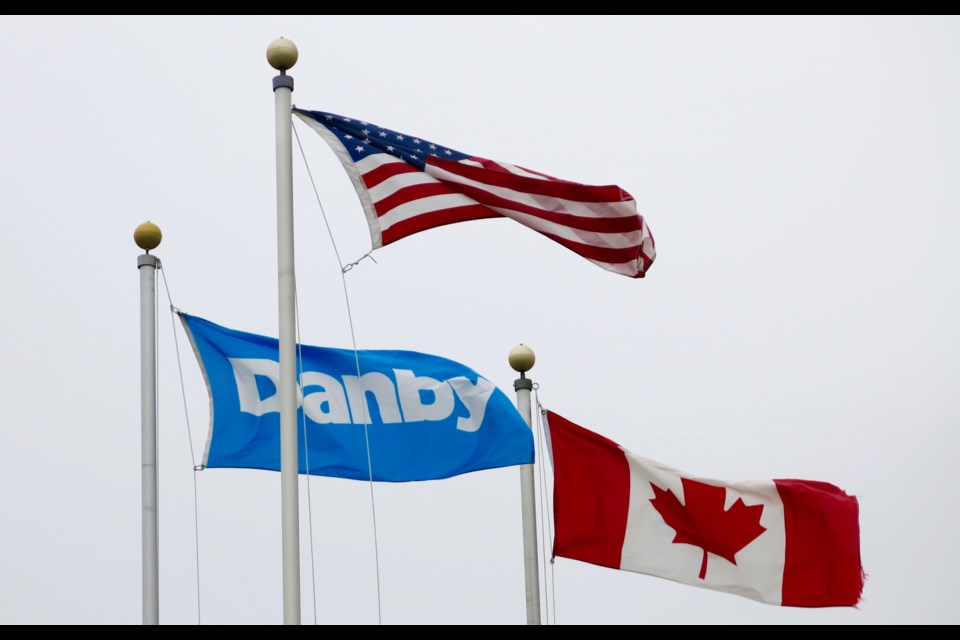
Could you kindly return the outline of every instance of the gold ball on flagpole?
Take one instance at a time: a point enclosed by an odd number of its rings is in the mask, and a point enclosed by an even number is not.
[[[531,348],[523,344],[519,344],[511,350],[508,359],[510,365],[516,372],[524,373],[528,371],[534,366],[535,360],[535,354]]]
[[[298,59],[298,50],[295,44],[291,41],[282,37],[271,42],[267,49],[267,59],[270,65],[279,71],[285,71],[293,67],[296,63]]]
[[[162,237],[162,233],[159,227],[150,221],[147,221],[137,226],[134,232],[134,240],[138,247],[147,251],[154,249],[161,243]]]

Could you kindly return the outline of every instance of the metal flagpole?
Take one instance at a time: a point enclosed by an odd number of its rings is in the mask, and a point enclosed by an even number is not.
[[[541,618],[537,540],[536,508],[534,465],[520,465],[521,479],[521,498],[527,621],[527,625],[541,625]],[[512,349],[508,358],[510,366],[520,374],[520,378],[515,380],[514,385],[517,396],[517,408],[528,425],[532,428],[531,405],[531,392],[534,382],[525,376],[525,372],[529,371],[535,363],[535,355],[531,347],[521,344]]]
[[[279,362],[280,366],[278,392],[280,404],[282,533],[283,601],[283,624],[296,625],[301,624],[299,536],[297,405],[296,360],[294,227],[292,193],[292,155],[291,114],[293,79],[285,73],[294,66],[298,58],[298,51],[293,42],[280,37],[268,46],[267,57],[269,64],[280,73],[274,77],[277,193],[277,219],[279,310]]]
[[[162,236],[159,227],[149,221],[137,226],[134,235],[135,242],[146,253],[139,256],[137,263],[140,276],[141,387],[141,473],[142,495],[142,617],[144,625],[159,625],[159,571],[158,524],[157,426],[156,371],[156,296],[155,279],[158,259],[148,252],[159,246]]]

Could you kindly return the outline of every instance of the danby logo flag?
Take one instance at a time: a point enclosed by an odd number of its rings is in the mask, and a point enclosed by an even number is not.
[[[699,477],[633,454],[612,441],[549,411],[545,412],[554,471],[554,500],[555,522],[554,555],[608,567],[648,574],[703,588],[723,591],[774,605],[805,607],[855,606],[860,600],[864,579],[860,555],[859,505],[857,499],[830,483],[807,480],[762,480],[731,482]]]
[[[480,470],[534,462],[533,434],[509,398],[492,383],[464,365],[438,356],[402,350],[350,350],[309,346],[298,347],[298,421],[300,473],[352,479],[398,482],[439,479]],[[183,314],[179,315],[197,355],[211,397],[211,425],[203,463],[208,468],[280,469],[280,405],[277,393],[279,366],[277,339],[229,329],[197,317]]]

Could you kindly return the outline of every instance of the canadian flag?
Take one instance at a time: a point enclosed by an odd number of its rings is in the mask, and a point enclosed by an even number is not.
[[[545,414],[554,471],[554,507],[555,529],[553,555],[609,567],[652,575],[699,587],[723,591],[774,605],[805,607],[855,606],[860,600],[864,579],[860,555],[858,500],[830,483],[805,480],[783,480],[728,482],[698,477],[632,454],[610,440],[546,410]]]

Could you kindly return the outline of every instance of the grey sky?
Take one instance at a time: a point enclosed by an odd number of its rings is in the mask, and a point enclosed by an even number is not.
[[[955,17],[313,17],[5,17],[0,23],[5,89],[0,95],[1,208],[7,225],[0,237],[4,427],[0,431],[0,623],[140,623],[139,297],[133,229],[147,218],[163,227],[162,259],[175,306],[222,325],[275,336],[277,329],[273,95],[265,46],[282,35],[299,45],[294,104],[360,118],[473,153],[583,183],[618,184],[634,196],[656,239],[658,258],[643,281],[611,274],[510,220],[477,221],[424,232],[379,250],[347,275],[358,346],[411,349],[458,359],[513,395],[507,352],[520,341],[534,347],[541,404],[639,454],[704,477],[732,479],[802,478],[832,482],[859,497],[866,587],[859,609],[790,609],[563,559],[545,571],[557,624],[957,624],[956,577],[960,570],[957,457],[960,447],[960,352],[956,238],[960,233],[960,21]],[[436,482],[374,486],[384,624],[523,624],[524,618],[519,471],[509,467]],[[279,474],[210,469],[198,475],[202,622],[279,624],[281,617]],[[170,317],[160,284],[161,622],[195,624],[197,604],[191,460]],[[314,477],[310,483],[319,623],[377,623],[377,579],[369,488],[365,483]],[[325,346],[351,346],[340,274],[298,150],[294,155],[298,282],[302,341]],[[297,128],[342,257],[350,262],[370,249],[367,225],[350,181],[326,144],[298,121]],[[177,328],[195,456],[206,437],[209,403],[195,360]],[[303,621],[313,623],[306,482],[302,481]]]

